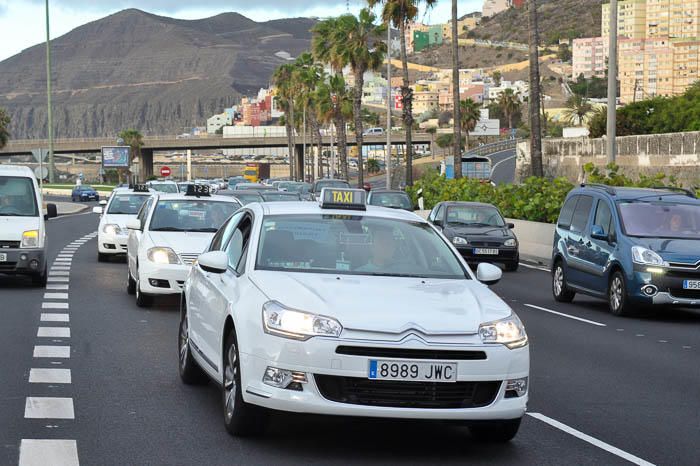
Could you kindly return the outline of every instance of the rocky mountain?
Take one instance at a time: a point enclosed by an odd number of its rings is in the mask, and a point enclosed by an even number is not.
[[[201,20],[181,20],[158,16],[134,9],[129,9],[82,26],[53,41],[53,104],[56,138],[114,136],[124,128],[137,128],[145,134],[178,134],[185,128],[204,125],[206,118],[232,104],[243,95],[254,95],[260,87],[268,86],[273,69],[285,61],[283,51],[294,57],[310,47],[312,20],[305,18],[288,19],[258,23],[236,13],[227,13]],[[14,139],[47,137],[46,104],[45,46],[36,45],[0,63],[0,106],[7,109],[12,119],[10,130]]]

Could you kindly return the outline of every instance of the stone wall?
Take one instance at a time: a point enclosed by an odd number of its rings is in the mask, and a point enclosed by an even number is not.
[[[616,162],[621,168],[621,172],[635,179],[641,174],[652,175],[660,172],[677,177],[686,186],[700,186],[700,132],[687,132],[652,135],[628,136],[617,138],[618,153]],[[584,182],[584,165],[591,162],[600,167],[604,167],[607,163],[605,138],[595,139],[581,138],[569,139],[544,139],[543,144],[543,162],[545,175],[549,177],[565,177],[575,183]],[[531,165],[529,141],[518,144],[516,162],[516,181],[520,181],[531,174]]]

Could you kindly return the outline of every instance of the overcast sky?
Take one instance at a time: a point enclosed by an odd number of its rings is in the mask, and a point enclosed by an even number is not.
[[[300,16],[314,16],[323,17],[336,15],[346,12],[346,0],[276,0],[234,1],[158,0],[50,0],[51,16],[51,38],[58,37],[83,24],[103,17],[126,8],[137,8],[157,14],[185,19],[194,19],[203,18],[229,11],[235,11],[257,21]],[[44,0],[0,0],[0,61],[16,54],[29,47],[45,40],[44,9]],[[437,5],[431,12],[421,14],[424,22],[431,23],[443,22],[449,19],[451,14],[451,2],[447,0],[439,0]],[[484,0],[459,0],[459,16],[481,9]],[[364,0],[349,0],[350,12],[357,13],[365,4]],[[213,6],[207,7],[207,2]]]

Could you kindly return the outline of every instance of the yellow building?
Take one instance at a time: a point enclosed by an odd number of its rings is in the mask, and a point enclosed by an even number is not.
[[[618,36],[634,39],[646,38],[647,18],[646,12],[647,10],[647,0],[623,0],[618,3]],[[602,30],[602,37],[606,40],[609,36],[610,6],[609,2],[602,5],[602,20],[601,24]]]
[[[424,91],[420,92],[414,92],[413,97],[413,114],[418,115],[426,112],[435,110],[439,110],[439,93],[432,91]]]
[[[698,56],[698,50],[700,45],[700,41],[694,39],[690,40],[684,39],[677,39],[672,42],[673,56],[673,94],[682,94],[686,89],[700,78],[698,71],[700,63]]]

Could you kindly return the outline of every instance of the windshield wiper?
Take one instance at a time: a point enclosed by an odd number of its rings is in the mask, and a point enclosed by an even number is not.
[[[218,229],[214,228],[202,228],[198,229],[189,229],[184,231],[191,232],[205,232],[209,233],[214,232],[214,233],[218,231]]]
[[[376,276],[398,277],[409,278],[426,278],[421,276],[411,274],[391,273],[385,273],[373,272],[371,273],[363,273],[363,275]]]
[[[163,227],[159,228],[152,228],[151,231],[161,231],[176,232],[180,232],[185,231],[179,228],[173,227]]]

